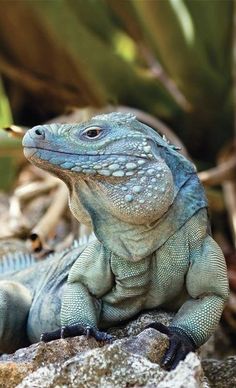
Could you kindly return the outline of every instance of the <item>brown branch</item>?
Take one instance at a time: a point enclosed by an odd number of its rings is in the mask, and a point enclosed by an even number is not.
[[[231,181],[228,181],[223,183],[223,189],[226,207],[228,214],[229,219],[232,233],[232,236],[235,249],[236,247],[236,183]]]
[[[234,155],[233,157],[226,161],[218,165],[217,167],[198,173],[199,178],[204,185],[209,186],[218,185],[227,180],[231,180],[236,177],[236,158]]]
[[[9,231],[12,236],[19,236],[24,237],[28,236],[30,229],[29,223],[27,221],[22,212],[21,207],[22,202],[29,200],[39,195],[49,191],[60,184],[60,180],[54,177],[49,176],[43,181],[37,182],[33,182],[26,185],[23,185],[17,188],[10,199],[9,216]]]
[[[141,42],[137,42],[140,52],[145,61],[149,68],[149,70],[154,78],[159,80],[170,94],[176,102],[185,112],[189,112],[192,110],[192,106],[190,103],[178,88],[176,84],[173,79],[169,76],[148,47]]]
[[[227,160],[221,162],[218,166],[207,171],[202,172],[198,174],[200,181],[206,186],[210,186],[217,185],[221,184],[223,189],[225,204],[229,219],[231,228],[234,245],[236,248],[236,156],[234,155]]]
[[[48,93],[53,96],[60,100],[65,101],[65,99],[71,99],[71,95],[78,96],[78,91],[72,92],[73,91],[68,92],[67,89],[58,84],[48,80],[44,80],[41,75],[40,78],[38,78],[25,70],[21,68],[16,67],[9,62],[5,60],[1,55],[0,58],[0,69],[2,73],[14,81],[22,85],[28,89],[32,90],[36,93]]]
[[[84,108],[72,107],[69,109],[68,113],[63,114],[56,117],[46,122],[49,123],[63,123],[61,124],[70,123],[78,123],[89,120],[93,116],[97,114],[104,113],[110,108],[104,107],[106,108],[97,108],[88,106]]]
[[[234,117],[234,141],[236,141],[236,0],[234,0],[233,5],[233,19],[232,38],[232,58],[233,86],[233,97]]]
[[[232,292],[231,292],[227,303],[223,313],[223,317],[224,321],[226,321],[230,329],[235,333],[236,329],[236,295]]]
[[[68,205],[68,190],[64,183],[60,182],[58,188],[53,197],[52,202],[47,211],[36,226],[32,229],[29,239],[31,242],[31,246],[33,251],[39,251],[42,249],[44,242],[48,236],[49,233],[54,229],[58,222],[60,218],[63,214]]]
[[[23,201],[28,200],[36,196],[47,192],[54,188],[60,184],[60,180],[57,178],[50,176],[43,181],[32,182],[26,185],[21,186],[16,189],[12,197],[16,197],[19,201]]]
[[[1,128],[6,132],[7,132],[10,136],[22,139],[25,134],[27,130],[27,128],[14,125],[10,125],[12,126]]]

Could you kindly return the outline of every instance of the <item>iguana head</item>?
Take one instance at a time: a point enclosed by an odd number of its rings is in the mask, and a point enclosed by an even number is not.
[[[195,173],[193,165],[182,156],[171,148],[156,132],[139,121],[132,114],[111,113],[104,115],[96,116],[87,122],[80,124],[50,124],[37,126],[28,131],[24,138],[23,143],[25,156],[34,164],[54,174],[64,181],[69,188],[71,209],[76,218],[83,222],[92,221],[96,233],[101,240],[107,239],[103,236],[113,234],[123,223],[123,229],[133,229],[134,224],[151,230],[155,224],[165,215],[172,206],[179,191],[191,174]]]

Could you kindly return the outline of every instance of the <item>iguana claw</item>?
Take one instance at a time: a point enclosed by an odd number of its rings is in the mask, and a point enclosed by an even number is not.
[[[40,340],[44,342],[48,342],[54,340],[62,338],[66,338],[71,337],[85,335],[88,337],[90,336],[94,337],[97,341],[104,341],[111,342],[114,338],[109,334],[105,332],[100,331],[97,329],[89,326],[85,326],[78,324],[73,324],[75,325],[70,325],[62,327],[61,328],[51,332],[46,332],[41,335]]]
[[[193,352],[197,349],[191,338],[187,334],[182,331],[175,329],[177,328],[168,327],[162,324],[163,323],[153,322],[144,328],[153,328],[168,336],[169,338],[169,347],[165,353],[161,361],[161,366],[167,370],[171,370],[175,369],[179,362],[184,359],[189,352]]]

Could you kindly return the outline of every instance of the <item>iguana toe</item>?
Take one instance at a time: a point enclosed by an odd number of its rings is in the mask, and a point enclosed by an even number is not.
[[[97,341],[101,341],[112,342],[114,338],[113,336],[105,332],[100,331],[94,328],[88,327],[87,328],[87,336],[91,336],[95,338]]]
[[[57,329],[57,330],[49,332],[42,333],[40,337],[40,341],[47,342],[61,338],[61,329]]]
[[[85,326],[78,324],[72,324],[74,325],[70,325],[64,326],[57,330],[50,332],[46,332],[41,335],[40,339],[44,342],[48,342],[56,339],[72,337],[78,336],[85,335],[88,337],[90,336],[94,337],[97,341],[104,341],[111,342],[114,338],[109,334],[105,332],[100,331],[97,329],[89,326]]]

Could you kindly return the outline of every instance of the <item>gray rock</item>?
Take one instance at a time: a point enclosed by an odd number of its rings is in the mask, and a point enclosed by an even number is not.
[[[215,388],[223,388],[232,387],[232,388],[236,387],[236,356],[232,356],[220,361],[212,359],[204,360],[202,361],[203,369],[209,381],[211,386]]]
[[[203,388],[203,373],[200,362],[197,356],[192,353],[182,362],[178,366],[175,371],[169,373],[161,369],[159,365],[151,362],[145,357],[125,351],[122,345],[123,341],[116,341],[114,344],[105,346],[99,349],[95,349],[81,354],[60,365],[51,365],[40,368],[24,379],[18,386],[18,388],[51,388],[55,387],[62,388],[66,387],[71,388],[91,388],[95,387],[104,388],[124,388],[128,386],[140,387],[177,388]]]
[[[130,386],[138,387],[163,388],[209,388],[208,382],[204,376],[200,361],[197,355],[192,353],[188,355],[184,361],[180,363],[174,371],[168,372],[162,369],[159,364],[169,343],[167,336],[151,328],[144,330],[145,326],[154,321],[169,324],[173,315],[162,312],[153,311],[144,313],[131,322],[122,327],[108,330],[118,338],[111,344],[98,343],[95,339],[82,336],[54,341],[46,344],[41,342],[19,350],[11,355],[1,355],[0,360],[0,386],[7,388],[19,387],[24,388],[28,387],[39,388],[81,387],[120,388]],[[211,359],[208,364],[204,363],[207,374],[214,387],[221,388],[228,385],[214,385],[217,379],[213,374],[218,373],[220,377],[218,381],[232,381],[232,386],[236,385],[233,374],[236,374],[234,365],[234,372],[231,371],[232,367],[228,367],[228,374],[224,380],[223,364],[219,364]]]
[[[168,337],[154,329],[150,328],[145,330],[138,335],[124,340],[120,340],[121,348],[129,353],[136,354],[145,357],[154,363],[158,363],[159,364],[168,346],[169,342]]]
[[[204,375],[200,360],[198,356],[194,353],[189,353],[184,361],[180,362],[176,369],[168,373],[158,386],[158,388],[208,388],[210,387],[207,380]]]
[[[141,314],[131,321],[120,327],[116,327],[112,328],[109,329],[108,332],[118,338],[122,338],[130,336],[138,335],[147,325],[153,322],[159,322],[165,325],[169,325],[169,324],[173,318],[174,314],[158,310],[151,310],[153,311],[148,311]]]
[[[60,364],[81,352],[92,349],[99,346],[98,342],[92,338],[87,339],[86,337],[77,337],[73,338],[53,341],[47,344],[41,342],[32,345],[27,348],[20,349],[12,354],[5,354],[0,357],[0,387],[9,388],[13,388],[19,383],[30,373],[42,366],[54,363]]]

